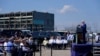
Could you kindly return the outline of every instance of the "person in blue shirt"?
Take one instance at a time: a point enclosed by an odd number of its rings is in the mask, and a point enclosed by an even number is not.
[[[6,56],[12,56],[13,45],[14,47],[12,39],[8,39],[10,40],[7,42],[7,51]]]

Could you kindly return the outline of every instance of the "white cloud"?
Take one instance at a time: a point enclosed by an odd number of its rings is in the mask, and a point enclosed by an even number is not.
[[[70,5],[64,5],[63,7],[58,9],[59,8],[50,8],[45,10],[41,10],[42,12],[46,12],[57,13],[63,14],[69,12],[77,12],[78,10],[77,9]]]
[[[58,9],[59,13],[73,12],[77,11],[77,9],[70,5],[64,5],[63,8],[62,7],[59,11]]]

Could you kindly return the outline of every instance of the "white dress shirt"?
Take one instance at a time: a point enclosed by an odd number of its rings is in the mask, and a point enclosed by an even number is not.
[[[4,45],[4,50],[7,50],[7,42],[4,42],[3,47]]]
[[[49,44],[51,44],[55,43],[55,40],[54,39],[50,39],[49,42]]]
[[[62,41],[60,39],[56,39],[56,44],[62,44]]]
[[[67,36],[67,40],[72,40],[70,41],[74,40],[74,36],[71,34]]]
[[[63,39],[61,40],[63,44],[67,44],[69,42],[65,39]]]

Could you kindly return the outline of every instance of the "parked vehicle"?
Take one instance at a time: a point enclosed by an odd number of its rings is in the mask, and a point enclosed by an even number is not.
[[[32,31],[28,30],[21,30],[24,36],[28,37],[32,36]]]
[[[54,36],[55,39],[57,36],[62,36],[60,34],[56,32],[52,32],[40,31],[34,31],[36,32],[32,32],[32,35],[33,39],[37,41],[39,43],[43,43],[41,42],[45,39],[43,38],[47,38],[47,40],[50,39],[51,36]]]
[[[21,35],[19,34],[23,32],[20,30],[2,30],[1,32],[1,36],[5,36],[9,37],[14,36],[17,31],[18,36],[19,35]]]
[[[19,30],[13,29],[15,30],[2,30],[0,33],[1,36],[5,36],[10,37],[16,35],[20,36],[24,36],[28,37],[32,35],[30,30]]]

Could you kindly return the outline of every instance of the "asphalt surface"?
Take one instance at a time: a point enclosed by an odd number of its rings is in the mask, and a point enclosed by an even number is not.
[[[71,52],[70,48],[65,49],[67,50],[52,50],[52,56],[71,56]],[[46,49],[42,48],[41,55],[42,56],[51,56],[51,49],[47,49],[46,47]],[[35,55],[36,56],[40,56],[40,52],[36,52]]]

